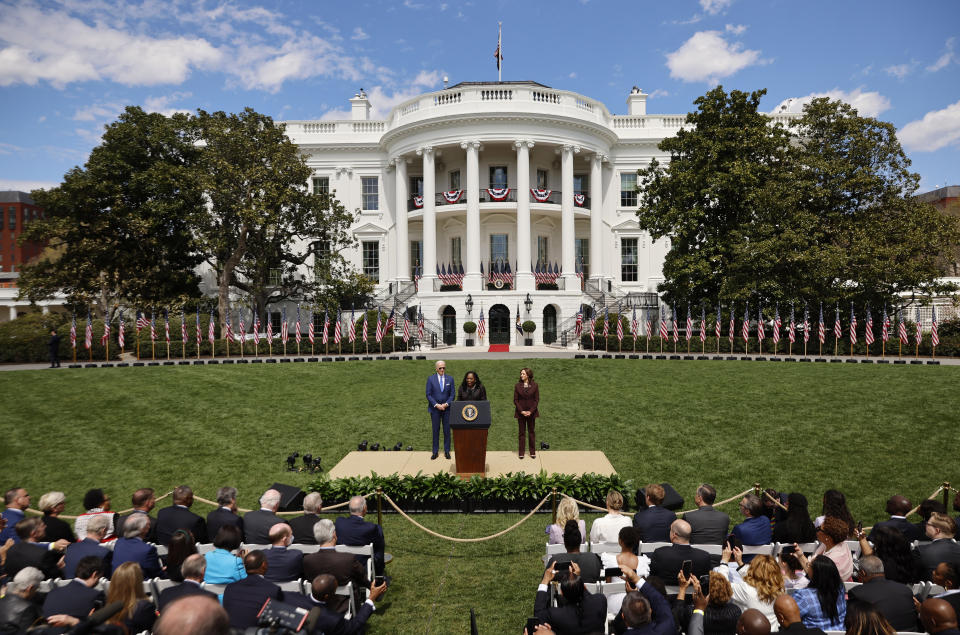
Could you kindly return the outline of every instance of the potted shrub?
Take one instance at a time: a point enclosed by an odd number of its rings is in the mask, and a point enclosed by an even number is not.
[[[465,346],[474,346],[474,341],[473,334],[477,331],[477,324],[472,321],[466,321],[463,325],[463,330],[467,335],[465,342]]]
[[[533,340],[531,335],[536,329],[536,324],[532,321],[528,320],[522,323],[522,329],[526,336],[524,342],[525,346],[533,346]]]

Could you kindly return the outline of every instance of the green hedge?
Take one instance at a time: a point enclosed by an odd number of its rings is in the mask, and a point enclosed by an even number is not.
[[[0,324],[0,363],[30,363],[47,362],[49,358],[48,347],[51,329],[56,327],[60,340],[59,355],[61,362],[69,362],[73,356],[70,340],[70,319],[62,314],[52,313],[45,315],[37,313],[25,315],[14,320]],[[94,361],[104,361],[106,349],[100,342],[103,331],[103,320],[93,320],[92,357]],[[86,320],[77,320],[77,361],[87,361],[90,356],[84,344],[85,338]],[[111,332],[110,358],[114,360],[119,359],[119,348],[115,340],[115,332]]]

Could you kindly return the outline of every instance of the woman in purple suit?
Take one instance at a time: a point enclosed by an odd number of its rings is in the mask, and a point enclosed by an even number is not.
[[[525,436],[529,435],[529,450],[531,459],[536,457],[535,440],[535,419],[540,416],[538,411],[539,397],[539,388],[533,377],[533,371],[529,368],[522,368],[520,372],[520,379],[515,386],[514,394],[515,412],[515,417],[518,421],[519,437],[519,458],[523,459],[525,450]]]

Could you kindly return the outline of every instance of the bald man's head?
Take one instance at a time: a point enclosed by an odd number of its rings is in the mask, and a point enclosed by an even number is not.
[[[329,574],[322,574],[315,577],[311,586],[311,592],[315,600],[322,602],[327,602],[332,595],[336,592],[338,586],[336,578]]]
[[[790,595],[784,594],[778,597],[774,604],[774,610],[776,617],[782,628],[789,627],[791,624],[801,622],[801,617],[799,608],[795,600]]]
[[[923,602],[920,609],[920,618],[924,627],[929,633],[934,634],[949,629],[957,629],[957,615],[952,605],[945,600],[941,599],[931,598]]]
[[[676,544],[688,544],[690,540],[692,530],[690,524],[686,521],[681,519],[677,519],[670,526],[671,535],[670,537],[672,542]]]
[[[742,613],[737,623],[736,630],[737,635],[768,635],[771,631],[771,626],[767,618],[759,610],[750,608]]]
[[[153,634],[158,635],[227,635],[230,631],[229,619],[226,612],[217,600],[203,595],[189,595],[176,600],[166,606],[157,620],[153,628]]]

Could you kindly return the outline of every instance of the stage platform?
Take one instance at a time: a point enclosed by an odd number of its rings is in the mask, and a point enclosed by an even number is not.
[[[527,456],[521,460],[514,452],[488,451],[486,455],[486,476],[497,477],[509,473],[539,474],[541,470],[549,474],[567,474],[580,475],[592,473],[608,476],[616,473],[612,465],[602,451],[561,451],[546,450],[538,452],[535,460]],[[442,473],[455,473],[455,453],[449,461],[442,455],[435,460],[430,460],[430,452],[404,451],[351,451],[328,473],[331,479],[369,476],[373,471],[382,476],[395,474],[415,476],[418,472],[427,475]]]

